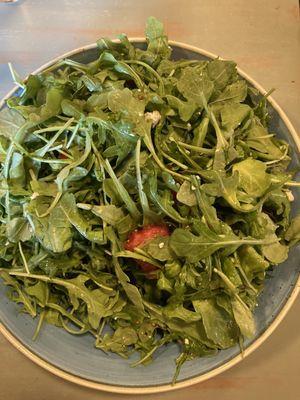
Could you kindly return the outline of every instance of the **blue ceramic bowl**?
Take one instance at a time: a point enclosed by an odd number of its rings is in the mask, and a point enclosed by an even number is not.
[[[171,385],[175,365],[174,360],[178,354],[178,348],[176,344],[168,345],[156,352],[152,364],[146,366],[130,367],[131,362],[137,357],[125,360],[114,354],[106,354],[94,348],[94,338],[88,335],[72,336],[63,330],[50,325],[44,326],[37,340],[33,343],[32,338],[37,322],[28,315],[20,314],[17,306],[7,299],[4,285],[0,282],[0,330],[16,347],[41,366],[62,377],[82,385],[112,392],[129,393],[141,393],[160,392],[186,386],[203,381],[219,373],[240,361],[242,357],[237,346],[220,352],[215,356],[198,359],[185,363],[179,375],[178,382],[175,386]],[[295,299],[299,288],[299,273],[300,247],[291,250],[288,260],[270,272],[255,312],[257,331],[255,338],[245,343],[245,356],[258,347],[280,322]],[[299,159],[300,142],[295,131],[284,113],[274,101],[270,99],[269,106],[271,119],[270,130],[277,133],[279,137],[289,142],[292,150],[292,167],[300,166]],[[208,59],[216,56],[202,50],[172,41],[173,59]],[[67,53],[59,58],[68,57],[81,62],[88,62],[94,60],[97,56],[97,49],[93,45]],[[293,213],[299,208],[300,200],[299,193],[294,192],[295,200],[292,205]],[[242,76],[263,93],[266,93],[260,86],[239,70]],[[133,40],[137,46],[143,46],[142,40]],[[37,72],[54,63],[57,59],[40,68]],[[17,91],[13,90],[8,97]]]

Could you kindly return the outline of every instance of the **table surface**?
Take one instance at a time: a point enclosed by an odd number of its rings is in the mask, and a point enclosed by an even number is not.
[[[15,4],[0,3],[0,99],[12,86],[6,62],[12,62],[21,76],[25,76],[40,65],[69,50],[93,42],[102,36],[116,36],[121,30],[129,36],[142,36],[147,16],[154,15],[164,22],[170,38],[206,49],[228,59],[234,59],[241,68],[266,88],[277,88],[273,96],[284,109],[296,129],[300,132],[300,32],[298,0],[186,0],[153,0],[149,1],[137,0],[21,0]],[[184,389],[159,395],[148,395],[147,399],[216,399],[219,395],[224,400],[265,398],[293,400],[298,397],[300,358],[300,303],[298,299],[291,311],[273,335],[253,354],[233,368],[209,381]],[[118,399],[122,396],[89,390],[61,380],[32,363],[8,343],[4,338],[0,336],[0,398],[14,400],[50,400],[56,397],[65,400]],[[134,396],[139,399],[145,396]]]

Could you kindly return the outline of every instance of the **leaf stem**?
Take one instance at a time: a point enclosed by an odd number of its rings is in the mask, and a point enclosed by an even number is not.
[[[160,90],[160,95],[163,96],[165,95],[165,91],[164,84],[160,75],[149,65],[141,61],[137,60],[126,60],[125,63],[128,64],[134,64],[142,66],[154,75],[158,81],[160,85],[159,84]]]
[[[149,205],[147,197],[143,189],[143,185],[142,181],[140,165],[140,157],[141,143],[141,139],[139,138],[137,142],[136,149],[135,168],[136,166],[136,176],[139,194],[140,201],[143,211],[144,216],[149,213]]]
[[[210,149],[196,146],[192,145],[179,141],[178,140],[177,144],[187,149],[194,150],[192,151],[198,152],[202,154],[213,155],[215,153],[215,149]]]
[[[108,159],[106,159],[105,162],[106,169],[108,173],[113,181],[120,196],[124,202],[129,212],[134,219],[137,220],[140,218],[140,213],[136,206],[135,202],[132,200],[127,191],[124,187],[123,185],[116,176],[110,164]]]
[[[22,259],[24,266],[25,269],[27,274],[30,274],[30,271],[28,266],[27,261],[23,252],[22,245],[21,246],[21,241],[19,241],[18,244],[19,249]]]
[[[36,329],[32,338],[32,339],[34,342],[37,338],[39,334],[45,318],[46,312],[45,308],[41,313],[39,319]]]

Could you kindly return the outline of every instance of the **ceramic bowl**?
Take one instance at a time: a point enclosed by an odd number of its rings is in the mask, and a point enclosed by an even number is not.
[[[33,343],[32,338],[37,322],[28,315],[20,314],[16,305],[7,299],[4,285],[0,282],[0,331],[11,343],[32,360],[54,374],[81,385],[101,390],[123,393],[146,393],[161,392],[183,387],[203,381],[214,376],[236,364],[262,344],[265,339],[270,335],[279,324],[296,298],[300,284],[299,276],[300,268],[300,247],[291,250],[288,260],[269,273],[265,283],[265,287],[259,299],[259,304],[255,311],[255,317],[257,328],[256,336],[250,341],[245,341],[245,351],[242,357],[238,346],[220,352],[215,356],[196,359],[185,363],[181,371],[176,385],[171,385],[175,365],[174,360],[178,354],[178,345],[168,345],[156,352],[152,364],[146,366],[130,367],[131,360],[125,360],[114,354],[106,354],[94,348],[94,340],[90,335],[73,336],[63,330],[50,325],[44,326],[37,340]],[[269,98],[269,109],[271,118],[270,130],[277,133],[279,137],[289,142],[292,150],[292,167],[300,166],[299,161],[300,140],[290,122],[285,114],[275,101]],[[204,60],[215,58],[214,54],[188,45],[176,42],[170,42],[173,49],[173,59],[197,59]],[[97,58],[97,49],[94,44],[70,52],[61,56],[38,69],[35,73],[40,72],[60,59],[67,57],[77,61],[87,63]],[[261,92],[266,93],[264,89],[246,74],[239,69],[240,75]],[[300,196],[296,192],[292,206],[294,214],[300,203]],[[140,39],[131,39],[138,46],[143,46],[144,42]],[[18,89],[14,89],[5,98],[12,96]]]

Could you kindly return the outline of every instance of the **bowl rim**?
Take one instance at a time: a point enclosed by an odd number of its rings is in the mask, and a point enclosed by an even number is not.
[[[300,273],[292,291],[285,303],[273,321],[262,334],[241,353],[231,359],[224,364],[199,376],[189,378],[179,382],[174,385],[169,384],[145,386],[141,387],[135,386],[117,386],[98,382],[86,379],[65,371],[38,356],[13,335],[13,334],[0,320],[0,333],[17,349],[35,363],[55,375],[66,380],[88,388],[114,393],[127,394],[143,394],[160,393],[183,388],[200,383],[217,375],[232,367],[249,355],[261,345],[273,332],[282,321],[291,307],[300,292]],[[300,153],[300,138],[288,117],[272,96],[268,96],[268,101],[278,113],[286,126]],[[96,48],[96,43],[92,43],[75,49],[58,56],[39,67],[31,74],[38,74],[61,59]],[[177,41],[169,40],[169,45],[183,48],[208,57],[213,59],[219,56],[196,46]],[[263,95],[267,93],[265,89],[245,72],[239,68],[237,68],[238,73],[255,87]],[[14,94],[18,89],[17,85],[0,100],[0,109],[2,108],[6,100]],[[130,37],[129,41],[135,43],[142,43],[146,41],[143,37]],[[112,42],[117,42],[120,40],[116,39]],[[24,79],[27,80],[28,76]]]

